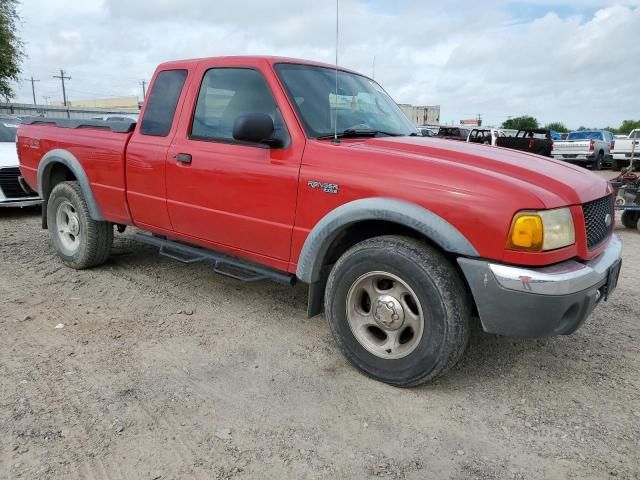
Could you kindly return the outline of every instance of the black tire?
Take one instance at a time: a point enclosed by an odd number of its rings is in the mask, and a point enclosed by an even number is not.
[[[602,170],[604,158],[603,152],[599,152],[598,156],[596,158],[593,163],[593,169],[594,171],[598,171]]]
[[[614,171],[620,171],[622,168],[622,166],[618,159],[612,159],[611,164],[611,169]]]
[[[109,257],[113,239],[113,224],[106,222],[91,219],[87,205],[78,182],[68,181],[57,184],[52,190],[47,203],[47,220],[51,241],[53,246],[65,265],[75,269],[84,269],[94,267],[104,263]],[[58,224],[58,218],[66,218],[66,225],[62,225],[63,221]],[[66,234],[61,231],[71,225],[71,229]],[[65,209],[73,215],[64,214]]]
[[[626,210],[622,212],[621,219],[622,224],[627,228],[634,229],[638,227],[638,223],[640,220],[640,212],[630,210]]]
[[[460,360],[468,342],[470,329],[471,305],[469,295],[458,272],[445,256],[433,247],[415,239],[397,236],[382,236],[363,241],[353,247],[340,257],[330,273],[327,284],[325,298],[326,315],[334,337],[344,355],[353,365],[371,378],[399,387],[410,387],[429,382],[444,374]],[[402,358],[387,359],[372,353],[354,335],[347,316],[347,301],[350,290],[362,277],[380,271],[388,272],[402,280],[415,294],[423,313],[423,333],[410,352]],[[369,308],[373,314],[373,305]]]

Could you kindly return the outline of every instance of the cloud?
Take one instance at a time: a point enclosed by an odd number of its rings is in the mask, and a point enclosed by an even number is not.
[[[637,94],[640,60],[640,1],[573,0],[504,2],[496,0],[462,3],[461,8],[452,8],[450,2],[409,0],[340,0],[340,64],[371,75],[375,56],[375,77],[398,102],[441,105],[443,121],[456,121],[482,113],[488,123],[500,123],[509,116],[531,113],[543,122],[559,120],[575,127],[582,125],[617,125],[625,118],[640,118],[640,98]],[[28,57],[23,74],[41,79],[38,95],[60,96],[58,82],[51,77],[61,67],[73,77],[68,86],[70,98],[140,94],[139,80],[149,79],[157,63],[171,59],[234,54],[262,54],[291,56],[330,62],[334,60],[335,24],[335,4],[330,2],[211,0],[30,0],[22,5],[23,31]],[[19,86],[19,101],[30,101],[30,83]]]

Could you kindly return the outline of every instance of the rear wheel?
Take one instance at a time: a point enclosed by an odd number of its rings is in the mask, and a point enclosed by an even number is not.
[[[464,351],[468,340],[470,317],[470,301],[459,274],[450,262],[435,248],[411,238],[395,236],[383,236],[364,241],[351,248],[337,262],[329,275],[325,298],[325,310],[333,334],[345,357],[357,368],[372,378],[401,387],[413,386],[428,382],[443,374],[455,365]]]
[[[638,227],[640,219],[640,212],[629,210],[624,210],[621,216],[621,221],[623,225],[627,228],[633,229]]]
[[[593,170],[598,171],[602,170],[604,158],[603,152],[599,152],[599,153],[595,160],[594,161],[593,166]]]
[[[51,192],[47,205],[47,220],[51,241],[54,248],[64,263],[71,268],[82,269],[93,267],[104,263],[109,255],[113,239],[113,225],[108,222],[96,221],[91,218],[79,184],[75,182],[63,182],[56,185]]]

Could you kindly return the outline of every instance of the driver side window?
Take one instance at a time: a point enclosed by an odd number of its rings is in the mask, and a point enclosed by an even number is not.
[[[275,130],[286,131],[283,119],[271,92],[262,75],[256,70],[245,68],[214,68],[208,70],[203,78],[198,97],[190,135],[190,139],[235,143],[232,133],[235,120],[240,116],[251,113],[266,113],[273,119]]]

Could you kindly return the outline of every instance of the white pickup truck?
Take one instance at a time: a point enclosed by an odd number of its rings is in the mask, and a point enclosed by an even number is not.
[[[640,129],[633,129],[626,138],[616,138],[612,144],[612,169],[617,171],[629,164],[632,157],[636,159],[636,161],[640,160]]]
[[[553,145],[552,156],[553,158],[586,166],[590,165],[593,170],[601,170],[604,165],[612,162],[611,149],[613,145],[614,135],[610,132],[602,130],[585,131],[575,131],[568,134],[566,140],[555,140]]]

